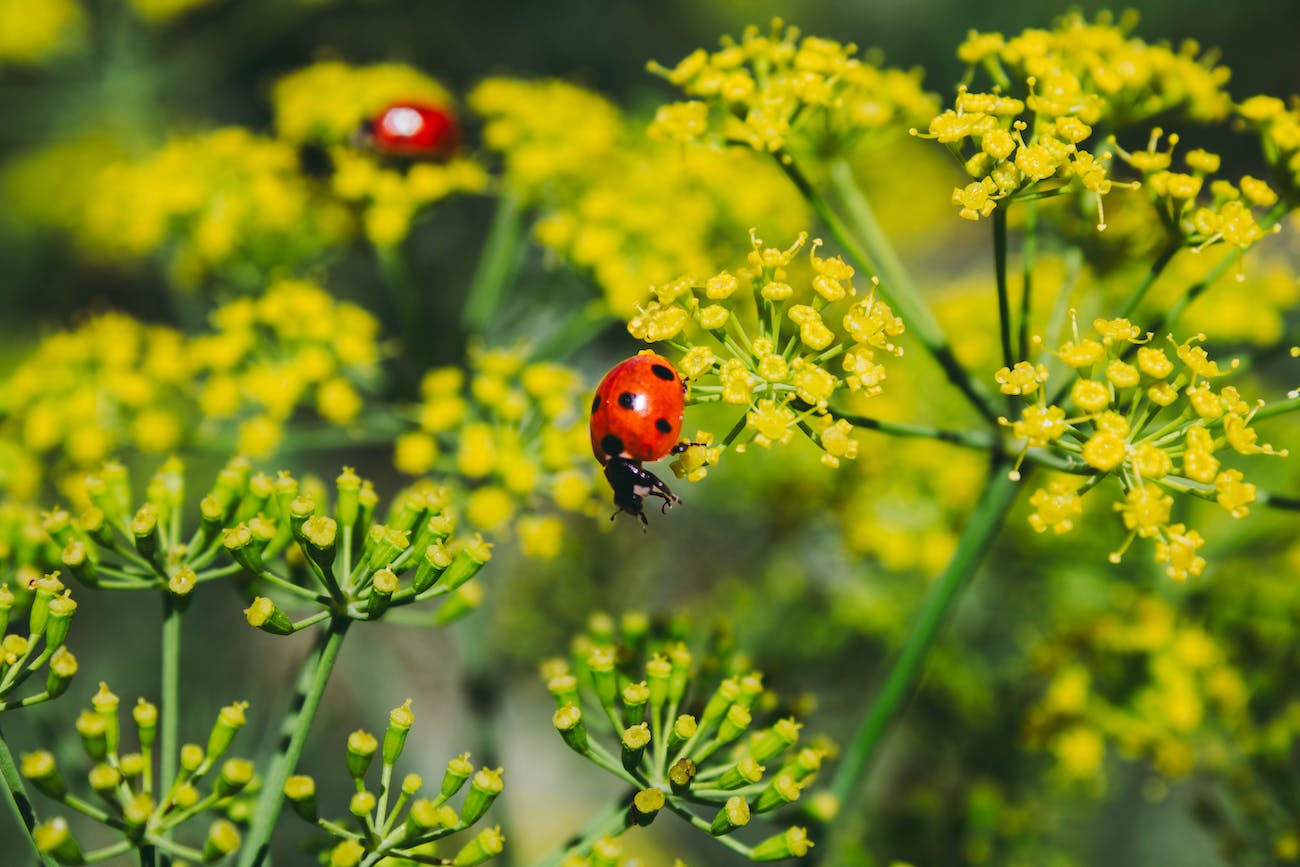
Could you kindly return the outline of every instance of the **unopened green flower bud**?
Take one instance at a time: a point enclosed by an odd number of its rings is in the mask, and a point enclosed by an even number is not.
[[[314,823],[318,817],[315,780],[307,775],[292,775],[286,779],[283,789],[284,795],[299,816],[309,822]]]
[[[258,596],[252,602],[244,611],[247,622],[252,626],[274,635],[285,635],[292,634],[294,630],[293,625],[288,616],[268,597]]]
[[[233,758],[223,762],[215,788],[219,797],[228,797],[239,793],[253,780],[254,768],[251,762],[243,759]]]
[[[746,756],[739,761],[727,767],[718,779],[717,786],[722,789],[736,789],[759,782],[766,769],[751,756]]]
[[[417,595],[424,592],[435,584],[452,562],[453,558],[446,546],[439,541],[426,546],[416,564],[416,568],[412,578],[412,590]]]
[[[799,798],[801,787],[795,778],[787,774],[782,773],[775,776],[762,792],[754,806],[754,811],[758,813],[766,812],[793,802]]]
[[[62,583],[58,578],[58,572],[39,577],[32,585],[34,592],[28,614],[29,633],[34,636],[39,636],[43,634],[48,620],[50,603],[65,589]]]
[[[674,792],[678,794],[688,791],[695,776],[697,769],[694,761],[688,758],[681,758],[670,767],[668,775],[670,784]]]
[[[339,524],[344,527],[351,527],[356,524],[359,512],[359,505],[358,498],[362,480],[358,477],[353,468],[345,466],[336,480],[337,491],[336,514]]]
[[[647,662],[645,666],[649,693],[648,697],[651,708],[657,712],[666,702],[670,677],[672,673],[672,664],[664,655],[655,653]]]
[[[158,525],[158,512],[157,507],[149,503],[144,503],[138,510],[130,522],[130,530],[134,539],[135,548],[142,557],[152,560],[156,556],[160,540]]]
[[[373,574],[371,581],[371,592],[367,601],[367,612],[369,617],[378,619],[389,606],[392,596],[397,590],[399,586],[399,580],[396,574],[389,568],[385,567],[380,569]]]
[[[241,841],[238,829],[232,822],[224,819],[218,819],[211,824],[202,852],[204,864],[214,863],[228,856],[237,850]]]
[[[197,744],[188,743],[181,746],[179,757],[180,769],[187,774],[194,774],[203,763],[205,759],[205,750]]]
[[[388,724],[383,741],[382,756],[383,763],[390,766],[395,764],[403,749],[409,731],[414,722],[414,715],[411,709],[411,699],[408,698],[402,705],[390,711]]]
[[[625,725],[631,725],[641,722],[644,718],[644,711],[649,698],[649,689],[645,681],[637,683],[629,683],[622,688],[623,720]]]
[[[554,725],[570,748],[582,755],[587,755],[590,749],[588,734],[582,719],[581,711],[577,704],[570,703],[559,709],[553,714],[553,721]]]
[[[67,793],[66,786],[58,770],[53,754],[47,751],[42,750],[22,755],[21,760],[21,774],[27,779],[42,793],[56,800],[61,800]]]
[[[370,480],[363,480],[361,487],[357,494],[358,510],[358,524],[363,528],[371,524],[379,498]]]
[[[462,806],[461,821],[467,825],[472,825],[480,819],[503,790],[502,769],[481,768],[473,777],[469,791]]]
[[[723,836],[748,823],[750,818],[750,810],[746,801],[738,796],[733,796],[726,801],[713,820],[710,827],[710,833],[716,836]]]
[[[477,835],[457,853],[453,860],[454,867],[473,867],[486,861],[500,854],[504,848],[504,837],[501,833],[499,827],[486,828]]]
[[[62,646],[68,634],[72,617],[76,610],[78,604],[69,596],[69,591],[65,590],[63,595],[57,596],[50,600],[48,604],[48,613],[45,626],[45,642],[48,650],[53,650]]]
[[[181,565],[170,574],[168,581],[168,590],[175,598],[186,600],[197,586],[198,577],[193,568],[188,565]]]
[[[306,554],[326,571],[332,567],[337,551],[337,532],[338,526],[334,519],[321,515],[313,515],[302,522],[300,532]]]
[[[774,861],[794,857],[803,857],[814,844],[808,839],[807,830],[801,827],[792,827],[785,832],[767,839],[757,845],[753,850],[751,858],[756,861]]]
[[[419,774],[411,773],[404,776],[400,789],[403,795],[412,796],[418,792],[423,786],[423,779]]]
[[[101,797],[109,800],[116,806],[116,789],[121,783],[123,777],[117,769],[107,764],[102,763],[94,765],[88,774],[88,779],[92,789]]]
[[[765,762],[788,749],[797,742],[801,725],[794,718],[785,718],[753,736],[749,744],[749,753],[757,762]]]
[[[119,758],[118,767],[124,777],[131,786],[141,777],[145,765],[143,757],[139,752],[121,754]]]
[[[274,491],[274,485],[272,479],[265,472],[257,472],[249,478],[242,496],[234,515],[234,521],[239,522],[244,522],[262,513],[265,509]]]
[[[822,750],[811,747],[805,747],[797,752],[793,758],[780,770],[780,774],[790,776],[797,781],[801,782],[806,778],[820,769],[823,757]]]
[[[550,678],[547,682],[547,687],[555,699],[558,709],[570,704],[577,705],[580,699],[577,686],[577,679],[571,674],[567,672]]]
[[[445,625],[460,619],[474,611],[481,604],[484,594],[482,584],[472,581],[463,585],[450,595],[442,605],[437,610],[434,617],[434,624],[439,625]]]
[[[669,752],[676,750],[695,735],[698,727],[694,716],[689,714],[680,714],[674,722],[670,731],[668,745]]]
[[[727,711],[721,722],[716,739],[719,744],[730,743],[746,730],[752,719],[749,709],[740,704],[733,704]]]
[[[57,507],[41,514],[41,527],[58,546],[65,546],[76,536],[70,514],[65,510]]]
[[[76,720],[75,726],[81,738],[83,746],[89,758],[93,761],[101,761],[108,753],[107,738],[108,723],[103,717],[91,711],[83,711]]]
[[[449,760],[441,785],[440,794],[442,799],[446,800],[455,795],[474,772],[474,767],[469,760],[470,754],[464,753]]]
[[[623,766],[630,772],[635,771],[643,758],[646,746],[650,743],[651,735],[648,723],[643,723],[625,728],[621,736]]]
[[[16,599],[11,589],[6,585],[0,583],[0,636],[6,632],[11,615]]]
[[[614,713],[617,694],[617,675],[615,669],[615,658],[613,648],[609,646],[598,645],[589,652],[586,659],[587,668],[591,676],[594,689],[602,707]]]
[[[739,678],[739,695],[736,700],[737,703],[752,709],[754,701],[763,693],[762,674],[758,672],[752,672]]]
[[[738,678],[731,677],[723,680],[708,700],[700,719],[700,726],[707,730],[720,721],[728,710],[741,695]]]
[[[187,809],[197,804],[200,798],[200,793],[196,786],[189,782],[184,782],[173,787],[170,794],[172,804],[181,809]]]
[[[75,578],[87,586],[96,586],[98,582],[96,563],[91,557],[88,547],[80,540],[73,538],[65,545],[60,555],[62,563]]]
[[[648,788],[640,791],[634,796],[630,812],[630,818],[633,824],[640,826],[649,826],[666,803],[664,792],[656,788]]]
[[[145,793],[141,792],[126,800],[122,808],[122,817],[130,829],[135,829],[135,833],[140,833],[154,811],[156,805],[152,797]],[[134,832],[128,830],[129,835]]]
[[[79,865],[85,863],[84,855],[77,841],[67,824],[66,820],[61,817],[56,817],[33,828],[32,837],[38,851],[43,855],[50,856],[61,865]]]
[[[356,781],[364,777],[378,748],[378,741],[373,735],[363,730],[356,730],[349,735],[346,746],[347,766],[349,773]]]
[[[669,647],[668,651],[672,669],[668,690],[668,701],[673,704],[681,704],[690,680],[692,661],[692,657],[685,644],[678,642]]]
[[[408,838],[418,838],[430,831],[442,828],[453,828],[460,824],[460,820],[454,809],[446,805],[439,805],[425,797],[414,801],[407,816],[406,828]]]
[[[106,683],[100,682],[98,692],[92,697],[91,701],[93,712],[105,723],[103,733],[108,752],[116,753],[118,747],[119,739],[119,724],[117,714],[119,703],[118,697],[110,691]],[[103,756],[91,756],[97,760]]]
[[[358,818],[363,818],[371,814],[377,806],[377,800],[375,795],[368,791],[363,790],[354,794],[351,798],[349,804],[349,810],[352,815]]]
[[[221,708],[209,737],[205,753],[205,760],[212,763],[225,754],[235,735],[246,723],[245,711],[248,706],[248,702],[235,702]]]
[[[350,839],[339,843],[330,851],[329,867],[356,867],[365,855],[365,850],[361,843]]]
[[[48,663],[46,682],[46,690],[51,698],[58,697],[66,691],[72,679],[78,671],[78,664],[76,658],[65,646],[61,646],[52,655]]]
[[[252,532],[245,522],[234,527],[224,530],[222,534],[222,543],[233,559],[243,567],[254,574],[260,574],[263,568],[260,545],[255,545]]]
[[[455,556],[451,564],[442,575],[442,583],[450,589],[456,589],[475,576],[491,558],[491,544],[487,542],[479,535],[475,535]]]

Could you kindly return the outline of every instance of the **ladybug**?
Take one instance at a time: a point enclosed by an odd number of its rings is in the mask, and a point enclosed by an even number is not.
[[[460,131],[455,117],[447,108],[413,101],[401,101],[390,104],[372,118],[362,122],[361,137],[373,150],[385,155],[421,159],[445,158],[453,153],[460,144]]]
[[[649,496],[663,499],[661,512],[682,501],[659,478],[642,466],[642,462],[658,460],[671,453],[679,453],[692,444],[678,442],[683,420],[685,383],[668,360],[650,351],[616,364],[603,378],[596,390],[591,407],[590,435],[593,452],[614,492],[614,503],[618,508],[611,520],[622,512],[638,517],[644,528],[648,524],[643,508],[644,498]]]

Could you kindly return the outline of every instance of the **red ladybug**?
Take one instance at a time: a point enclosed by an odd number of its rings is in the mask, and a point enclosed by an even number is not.
[[[614,492],[614,501],[619,510],[638,517],[644,527],[648,522],[643,510],[643,498],[651,496],[663,499],[662,511],[681,501],[657,476],[642,467],[642,462],[656,460],[690,446],[678,442],[683,418],[685,383],[668,360],[654,353],[644,353],[625,360],[611,369],[597,387],[591,408],[590,435],[594,455],[605,468],[604,473]]]
[[[372,148],[385,155],[413,158],[444,158],[453,153],[460,143],[460,131],[455,117],[447,108],[411,101],[392,103],[362,125],[362,134]]]

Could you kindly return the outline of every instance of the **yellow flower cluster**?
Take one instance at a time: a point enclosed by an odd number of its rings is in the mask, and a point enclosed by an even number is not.
[[[85,22],[83,9],[76,0],[45,0],[35,4],[22,0],[0,0],[0,64],[35,65],[46,63],[78,45],[84,36]]]
[[[1144,187],[1156,207],[1161,221],[1172,235],[1198,251],[1217,243],[1224,243],[1242,250],[1248,249],[1265,236],[1267,225],[1272,224],[1273,232],[1281,229],[1271,218],[1260,219],[1255,212],[1272,208],[1280,198],[1265,181],[1246,175],[1235,185],[1223,179],[1208,180],[1220,169],[1221,159],[1219,155],[1200,149],[1190,151],[1184,155],[1187,172],[1171,172],[1172,153],[1179,139],[1176,134],[1168,135],[1168,149],[1158,150],[1163,131],[1157,127],[1150,134],[1146,149],[1129,153],[1117,145],[1113,145],[1123,160],[1142,174]],[[1198,199],[1208,181],[1209,204],[1200,204]]]
[[[653,135],[676,141],[697,141],[713,128],[724,141],[743,144],[761,152],[806,151],[818,153],[843,153],[867,135],[885,130],[902,130],[935,113],[935,98],[921,88],[920,72],[885,68],[857,56],[857,46],[806,35],[776,19],[766,35],[751,25],[737,41],[725,36],[718,51],[696,50],[670,69],[651,63],[651,71],[661,75],[696,101],[671,104],[661,108],[651,129]]]
[[[187,392],[196,364],[181,333],[163,327],[146,325],[121,314],[106,314],[90,319],[74,330],[53,334],[41,342],[0,385],[4,398],[0,437],[7,445],[0,449],[0,462],[10,493],[20,497],[31,496],[40,480],[40,462],[51,469],[72,471],[96,465],[112,452],[128,443],[144,452],[165,452],[178,447],[193,419],[193,406]]]
[[[396,101],[416,101],[453,112],[451,95],[440,83],[414,68],[399,64],[352,66],[333,60],[313,65],[283,77],[274,88],[273,99],[276,133],[297,145],[311,143],[327,146],[333,170],[330,176],[330,189],[339,199],[363,208],[362,220],[367,238],[378,247],[392,247],[404,240],[420,210],[452,194],[484,191],[489,181],[482,167],[470,159],[455,156],[443,162],[421,161],[402,166],[390,165],[355,145],[362,123]]]
[[[1231,111],[1231,100],[1225,88],[1231,71],[1217,64],[1215,52],[1202,52],[1196,41],[1186,40],[1176,50],[1163,43],[1151,44],[1131,34],[1139,19],[1135,11],[1127,11],[1117,19],[1103,11],[1091,23],[1078,11],[1059,17],[1051,30],[1030,28],[1008,39],[1001,33],[972,31],[957,50],[958,58],[972,67],[982,67],[996,84],[1005,90],[1021,82],[1032,82],[1031,110],[1062,116],[1067,105],[1072,105],[1080,120],[1091,125],[1100,122],[1112,128],[1173,112],[1201,122],[1223,120]]]
[[[1288,180],[1292,194],[1300,188],[1300,109],[1293,100],[1290,108],[1279,98],[1266,95],[1260,95],[1246,99],[1236,107],[1236,113],[1256,130],[1260,138],[1265,159],[1278,176]]]
[[[736,252],[730,241],[759,220],[791,235],[806,223],[806,205],[776,167],[746,151],[681,146],[648,138],[640,125],[624,119],[615,107],[597,95],[568,84],[491,79],[479,85],[469,98],[472,106],[485,117],[484,142],[503,156],[505,184],[510,192],[543,211],[536,225],[536,240],[574,264],[592,272],[615,316],[630,317],[648,285],[663,283],[682,273],[700,273]]]
[[[958,50],[958,57],[971,66],[968,82],[981,67],[994,84],[989,92],[974,92],[961,87],[953,107],[931,120],[926,136],[946,144],[974,180],[953,190],[953,201],[963,218],[974,220],[989,216],[1000,203],[1068,193],[1083,193],[1095,199],[1098,229],[1107,228],[1101,197],[1121,185],[1110,176],[1110,142],[1087,144],[1098,123],[1115,129],[1156,114],[1174,112],[1201,122],[1225,118],[1231,104],[1224,87],[1229,70],[1199,56],[1199,47],[1189,41],[1176,52],[1163,44],[1152,45],[1130,35],[1137,18],[1127,14],[1117,22],[1104,13],[1091,23],[1075,12],[1058,20],[1053,30],[1029,29],[1009,39],[998,33],[972,32]]]
[[[810,246],[811,290],[797,293],[786,271],[808,239],[805,232],[787,249],[765,247],[752,229],[748,264],[733,274],[725,270],[703,281],[686,277],[652,288],[653,297],[627,324],[630,335],[647,343],[670,342],[682,352],[676,367],[689,384],[690,403],[718,402],[747,408],[745,416],[717,448],[710,443],[690,448],[674,466],[677,475],[697,479],[743,431],[750,435],[735,447],[738,451],[749,441],[765,447],[790,442],[796,430],[804,431],[823,451],[822,462],[832,467],[857,456],[858,444],[849,421],[834,418],[828,403],[839,392],[870,397],[880,393],[886,372],[878,356],[902,353],[893,341],[903,333],[903,322],[874,293],[861,300],[849,301],[857,293],[851,282],[854,270],[839,257],[819,258],[820,238]],[[833,372],[827,364],[839,359],[841,373]],[[689,326],[693,333],[681,339]]]
[[[1129,535],[1110,559],[1117,563],[1135,538],[1153,539],[1156,560],[1170,577],[1181,581],[1200,574],[1207,563],[1199,552],[1206,542],[1198,532],[1173,518],[1174,493],[1214,500],[1233,517],[1243,517],[1256,498],[1256,488],[1239,470],[1223,468],[1220,455],[1226,451],[1242,455],[1286,454],[1260,442],[1250,422],[1262,402],[1252,407],[1233,386],[1215,387],[1214,382],[1237,365],[1223,369],[1202,347],[1203,334],[1177,344],[1170,335],[1168,348],[1151,344],[1151,337],[1125,319],[1094,321],[1095,335],[1081,335],[1075,321],[1070,338],[1050,352],[1071,371],[1068,400],[1059,403],[1047,397],[1048,366],[1024,361],[995,374],[1003,394],[1021,397],[1025,403],[1018,420],[1000,419],[1024,445],[1022,455],[1036,448],[1063,460],[1069,470],[1088,477],[1081,487],[1060,478],[1032,494],[1030,524],[1038,531],[1069,532],[1081,510],[1080,496],[1109,474],[1117,476],[1124,496],[1115,506]]]
[[[416,477],[436,470],[441,477],[458,478],[468,491],[462,499],[465,519],[473,528],[500,538],[513,529],[526,556],[548,559],[559,555],[564,526],[559,518],[539,511],[546,501],[567,510],[590,514],[595,506],[594,469],[585,417],[586,388],[576,371],[554,362],[530,362],[520,349],[477,349],[470,351],[468,374],[459,367],[438,368],[426,374],[421,385],[422,401],[416,410],[419,428],[396,437],[394,463],[399,471]]]
[[[105,166],[85,192],[84,205],[69,214],[74,232],[90,251],[103,255],[132,258],[162,253],[170,257],[171,275],[182,287],[196,285],[215,272],[242,285],[259,285],[265,275],[279,268],[292,269],[319,256],[323,249],[344,239],[352,232],[348,211],[319,194],[299,172],[296,149],[287,142],[261,137],[243,129],[231,127],[196,135],[175,137],[144,159],[116,161]]]
[[[219,420],[244,415],[238,429],[238,451],[253,458],[267,455],[277,449],[285,424],[305,400],[312,399],[318,416],[335,425],[349,425],[360,415],[364,401],[358,389],[375,377],[382,352],[378,341],[379,323],[370,313],[357,305],[338,301],[321,287],[308,281],[283,279],[272,283],[260,298],[239,298],[217,309],[212,315],[213,332],[192,338],[187,354],[198,375],[204,378],[198,400],[205,417]]]
[[[1131,596],[1131,591],[1123,590],[1122,613],[1106,613],[1089,622],[1065,652],[1052,646],[1038,649],[1048,661],[1050,681],[1041,700],[1029,712],[1026,729],[1030,743],[1047,749],[1055,758],[1063,782],[1104,783],[1104,760],[1109,747],[1126,759],[1149,761],[1160,774],[1181,779],[1202,764],[1221,762],[1231,750],[1226,738],[1236,736],[1248,722],[1248,691],[1242,673],[1229,663],[1227,651],[1201,626],[1185,621],[1170,603],[1150,595]],[[1108,675],[1123,671],[1122,683]]]

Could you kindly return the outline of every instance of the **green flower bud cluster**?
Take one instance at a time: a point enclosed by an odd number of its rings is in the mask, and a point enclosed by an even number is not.
[[[361,863],[406,859],[422,863],[439,863],[467,867],[483,863],[503,851],[504,838],[498,827],[483,828],[449,859],[437,860],[437,840],[470,828],[480,821],[503,789],[502,769],[474,768],[467,753],[451,759],[436,790],[426,790],[422,775],[410,773],[398,779],[393,772],[415,719],[409,700],[391,711],[382,740],[363,730],[354,731],[346,741],[346,767],[355,789],[349,803],[350,819],[331,820],[319,816],[315,779],[305,775],[290,776],[284,784],[284,795],[295,812],[304,820],[318,826],[338,841],[329,850],[327,862],[332,867],[354,867]],[[378,757],[379,776],[377,793],[367,788],[367,778]],[[459,811],[448,802],[464,790]]]
[[[221,708],[204,745],[189,742],[180,747],[175,776],[170,781],[155,778],[155,745],[159,719],[158,707],[141,697],[129,712],[138,750],[128,752],[123,748],[119,698],[102,682],[88,709],[77,718],[75,727],[91,766],[85,777],[93,796],[83,797],[70,789],[52,752],[41,750],[21,756],[21,773],[34,789],[70,809],[99,822],[121,837],[100,849],[84,851],[63,817],[55,817],[34,829],[32,838],[41,852],[61,864],[93,863],[143,847],[152,847],[179,861],[207,864],[218,863],[237,850],[241,839],[235,823],[247,820],[248,804],[242,797],[257,786],[253,763],[227,754],[234,737],[245,724],[246,702],[236,702]],[[210,816],[202,842],[196,846],[177,841],[175,832],[206,813]]]
[[[557,704],[552,723],[570,748],[635,788],[618,821],[597,830],[599,834],[615,837],[634,825],[649,825],[665,807],[751,860],[773,860],[804,855],[811,845],[804,828],[794,827],[750,847],[732,838],[732,832],[748,824],[752,816],[794,803],[815,780],[828,747],[799,744],[801,724],[791,717],[779,718],[774,696],[764,688],[761,674],[736,665],[708,665],[709,671],[720,670],[726,675],[718,683],[705,683],[695,676],[695,657],[680,638],[657,634],[642,615],[628,615],[617,631],[608,617],[594,617],[590,632],[575,639],[572,662],[555,659],[543,665],[543,675]],[[617,864],[619,854],[595,835],[575,845],[572,864]]]
[[[197,584],[231,574],[231,567],[213,564],[222,551],[218,534],[222,524],[212,513],[239,505],[250,485],[251,464],[244,458],[233,458],[219,473],[211,489],[202,501],[200,526],[187,535],[181,525],[186,499],[185,466],[174,456],[164,461],[145,486],[143,501],[137,499],[126,467],[115,461],[106,462],[98,472],[85,476],[84,494],[89,505],[75,515],[61,507],[42,514],[43,529],[57,551],[56,562],[81,583],[93,588],[127,590],[159,589],[169,594],[171,604],[185,608]]]
[[[77,604],[59,579],[58,571],[42,576],[24,571],[23,599],[5,584],[0,584],[0,712],[33,705],[58,697],[65,691],[78,669],[77,659],[64,645]],[[43,669],[46,673],[43,690],[31,689],[19,697],[19,691],[28,680]],[[26,602],[26,625],[22,625],[15,617],[20,612],[20,601]]]
[[[472,580],[491,557],[490,544],[479,537],[454,539],[455,521],[447,510],[450,495],[444,488],[425,482],[408,488],[395,497],[382,521],[377,518],[378,498],[372,485],[346,467],[337,478],[333,509],[326,507],[324,491],[310,492],[287,472],[281,472],[261,501],[250,506],[245,499],[225,520],[220,542],[267,594],[254,597],[245,614],[250,624],[272,634],[287,635],[335,615],[358,620],[378,620],[391,609],[438,599],[442,603],[420,621],[429,625],[444,625],[472,611],[482,599],[482,588]],[[277,597],[316,606],[317,611],[295,622],[280,608]]]

